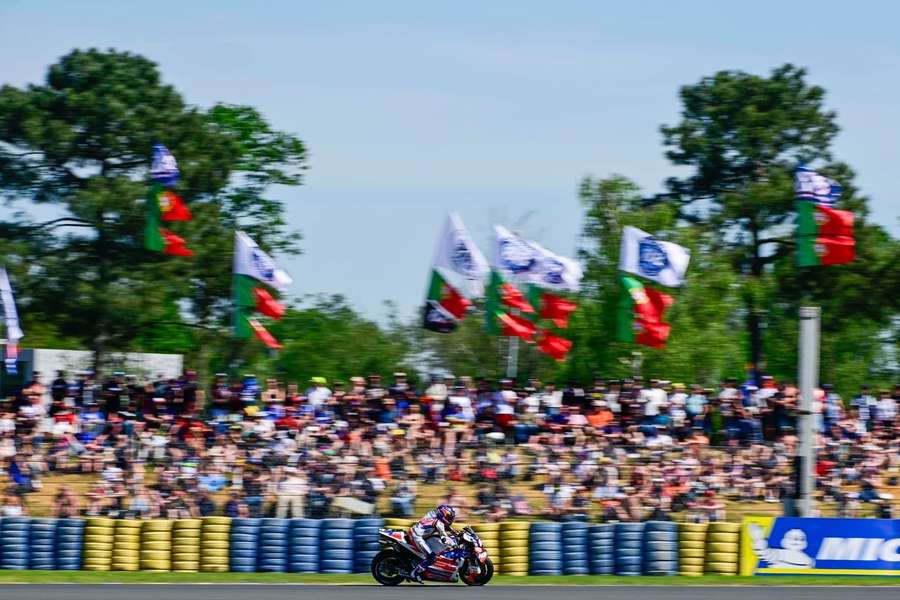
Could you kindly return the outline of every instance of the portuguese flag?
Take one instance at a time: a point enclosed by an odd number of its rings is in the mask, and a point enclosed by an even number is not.
[[[797,227],[796,234],[798,267],[851,263],[855,257],[855,242],[853,230],[854,216],[852,212],[834,209],[805,200],[798,200],[796,204],[797,214]]]
[[[656,348],[664,348],[672,326],[663,321],[665,311],[674,302],[672,297],[653,288],[647,287],[636,278],[621,274],[622,295],[619,303],[617,323],[617,339],[622,342],[631,342]]]
[[[161,226],[163,221],[188,221],[192,219],[192,215],[180,196],[158,184],[154,183],[150,187],[148,196],[145,202],[145,216],[144,243],[145,249],[174,256],[192,256],[193,252],[185,246],[185,240]]]
[[[423,328],[440,333],[449,333],[455,330],[458,322],[464,318],[467,309],[471,306],[471,302],[441,276],[437,269],[433,269],[425,306],[423,312]]]

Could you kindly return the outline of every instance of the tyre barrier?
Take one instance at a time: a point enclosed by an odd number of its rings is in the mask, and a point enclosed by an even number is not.
[[[648,575],[673,575],[677,574],[679,566],[678,537],[678,524],[670,521],[649,521],[644,524],[643,539],[643,574]]]
[[[563,570],[562,543],[562,524],[554,522],[536,522],[531,524],[528,533],[529,555],[529,574],[534,575],[561,575]]]
[[[262,572],[288,572],[288,540],[290,520],[282,518],[261,518],[257,557],[257,571]]]
[[[56,521],[55,568],[59,570],[78,570],[82,568],[81,560],[84,542],[85,521],[81,519],[61,518]]]
[[[146,571],[170,571],[172,567],[172,543],[173,521],[169,520],[155,519],[143,521],[140,531],[140,569]]]
[[[333,518],[322,520],[321,525],[319,573],[348,574],[354,572],[354,560],[353,556],[354,538],[354,521],[350,519]]]
[[[617,523],[614,528],[614,551],[615,555],[614,566],[615,575],[626,576],[637,576],[643,573],[643,559],[642,555],[644,523]]]
[[[494,573],[501,573],[501,568],[502,560],[500,548],[500,522],[494,522],[492,523],[483,523],[471,524],[471,526],[482,542],[484,548],[488,553],[494,564]]]
[[[113,547],[111,561],[111,569],[115,571],[137,571],[141,569],[141,558],[140,554],[141,544],[142,520],[117,519],[114,524]]]
[[[318,573],[319,563],[320,527],[322,521],[315,519],[294,518],[290,521],[289,532],[289,552],[288,567],[289,571],[299,573]]]
[[[93,517],[86,519],[83,541],[84,540],[82,554],[83,558],[82,569],[90,571],[111,571],[115,526],[115,520],[103,517]]]
[[[679,533],[678,538],[679,574],[685,576],[702,576],[704,571],[706,548],[707,523],[680,523],[678,529]]]
[[[516,576],[527,576],[529,571],[529,555],[530,523],[526,521],[502,521],[499,525],[498,543],[496,548],[489,551],[501,574]]]
[[[353,537],[354,545],[354,571],[358,573],[366,573],[370,571],[371,563],[375,556],[380,550],[379,536],[378,532],[384,525],[384,520],[380,518],[362,518],[354,521]]]
[[[219,543],[224,546],[224,552],[229,558],[229,567],[231,572],[255,572],[257,564],[261,519],[253,518],[233,518],[230,524],[230,531],[224,535],[225,539]]]
[[[27,570],[29,566],[29,540],[30,518],[26,517],[4,517],[0,523],[0,548],[2,548],[2,558],[0,558],[0,568],[14,570]]]
[[[740,523],[714,522],[709,524],[706,535],[705,574],[737,575],[739,567],[740,540]]]
[[[181,519],[173,522],[171,558],[172,562],[172,571],[177,572],[198,572],[200,568],[201,553],[200,548],[202,521],[198,519]]]
[[[590,573],[589,564],[588,537],[589,526],[586,522],[573,520],[562,524],[562,559],[564,575],[586,575]]]
[[[595,575],[613,575],[615,571],[614,532],[614,525],[610,524],[599,524],[590,526],[588,530],[588,546],[589,566],[590,574]]]
[[[199,566],[200,572],[228,572],[230,565],[230,553],[232,545],[232,521],[231,517],[210,516],[201,518],[199,544],[199,551],[200,555]],[[253,543],[255,548],[255,537]]]
[[[56,570],[56,548],[57,526],[56,519],[48,518],[31,518],[28,532],[29,536],[28,547],[28,569],[45,570]]]

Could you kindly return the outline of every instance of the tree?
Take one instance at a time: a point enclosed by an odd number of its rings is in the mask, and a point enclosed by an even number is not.
[[[692,175],[667,181],[669,192],[653,200],[676,207],[678,218],[702,228],[708,239],[704,251],[726,256],[739,279],[751,363],[759,369],[763,360],[764,320],[773,299],[783,310],[785,299],[793,307],[805,293],[816,297],[822,283],[857,272],[875,274],[889,266],[869,259],[879,253],[869,243],[886,236],[865,223],[866,200],[858,195],[852,185],[852,173],[846,165],[833,161],[829,148],[838,130],[835,113],[824,109],[824,89],[807,83],[805,70],[788,64],[775,69],[768,78],[734,71],[723,71],[681,89],[682,117],[679,124],[661,127],[667,156],[675,165],[693,167]],[[796,271],[786,264],[792,260],[791,224],[793,217],[792,175],[797,164],[821,161],[821,170],[839,180],[845,187],[841,205],[855,212],[862,222],[857,225],[860,259],[848,268],[818,269],[808,273],[801,287]],[[890,312],[870,299],[857,296],[854,302],[845,297],[842,309],[861,309],[882,325]],[[771,277],[777,267],[779,277]]]
[[[155,348],[150,330],[165,324],[191,322],[195,334],[225,322],[229,294],[231,246],[235,227],[247,228],[267,250],[297,252],[298,233],[288,230],[282,204],[266,196],[273,185],[300,185],[306,160],[306,148],[297,137],[276,131],[250,106],[217,105],[208,110],[189,106],[171,86],[163,83],[155,63],[127,52],[76,49],[50,67],[44,83],[21,89],[7,85],[0,89],[0,193],[9,201],[54,205],[61,218],[38,224],[19,214],[13,222],[0,222],[7,261],[18,279],[25,320],[50,320],[59,334],[93,348],[98,365],[107,349],[132,349],[140,339]],[[151,147],[158,142],[165,143],[178,158],[182,177],[176,191],[189,201],[195,220],[172,228],[186,237],[196,256],[191,261],[145,253],[141,238]]]

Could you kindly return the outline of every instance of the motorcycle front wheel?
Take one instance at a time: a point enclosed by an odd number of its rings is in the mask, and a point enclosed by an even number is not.
[[[463,565],[463,574],[461,579],[467,586],[482,586],[486,584],[492,579],[494,572],[494,566],[491,559],[488,559],[481,565],[481,569],[479,573],[472,576],[468,576],[468,563]]]
[[[382,585],[389,586],[397,586],[405,580],[404,571],[404,561],[398,552],[392,549],[386,549],[379,552],[373,559],[371,565],[371,572],[375,580]]]

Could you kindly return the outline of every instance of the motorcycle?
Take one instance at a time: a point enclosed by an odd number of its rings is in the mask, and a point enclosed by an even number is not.
[[[443,550],[435,561],[422,575],[422,579],[428,581],[455,583],[460,580],[468,586],[482,586],[490,581],[494,573],[494,565],[483,545],[482,541],[471,527],[465,527],[454,536],[455,545]],[[410,575],[413,570],[425,556],[405,530],[379,529],[379,540],[383,549],[372,559],[371,572],[376,581],[383,585],[395,586],[407,581],[413,581]]]

